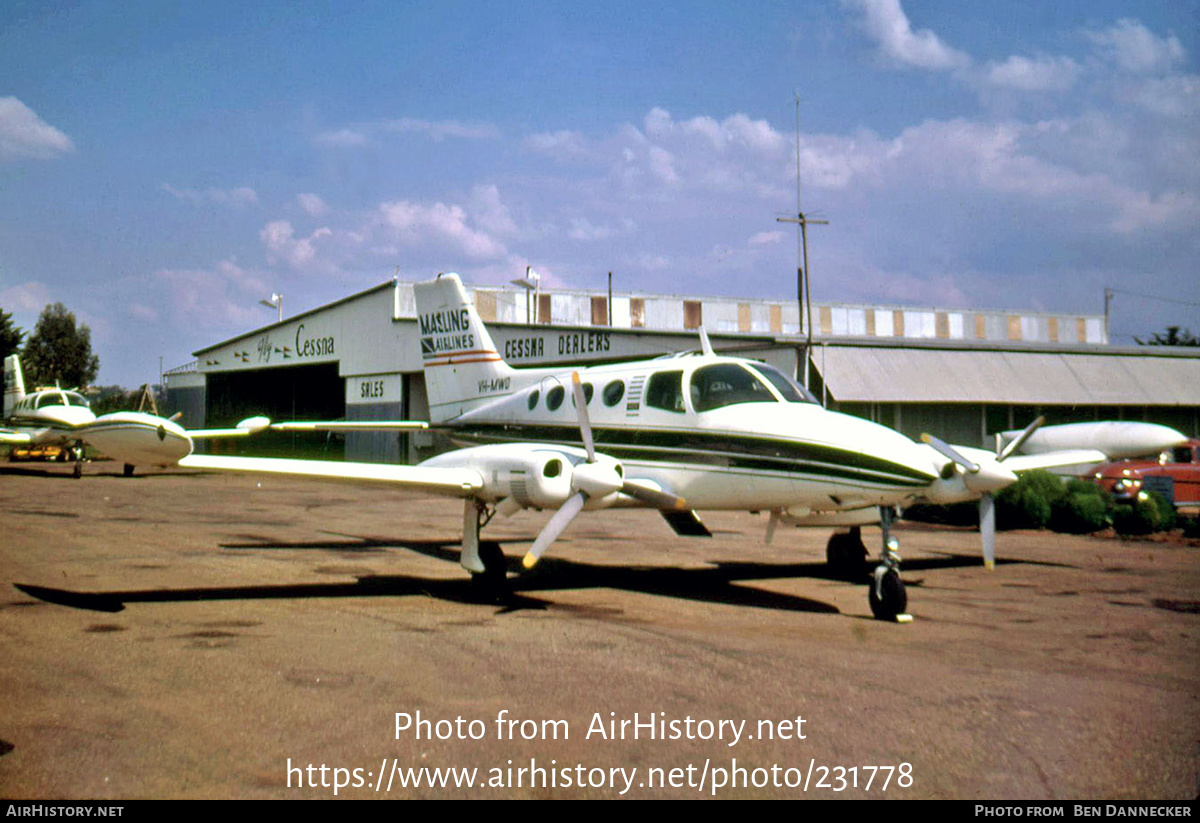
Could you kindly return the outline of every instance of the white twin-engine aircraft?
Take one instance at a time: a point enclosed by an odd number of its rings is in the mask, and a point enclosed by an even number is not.
[[[889,528],[893,507],[924,501],[942,503],[983,498],[1015,481],[1017,470],[1104,460],[1106,454],[1094,449],[1031,456],[1014,454],[1037,426],[1036,422],[999,453],[950,447],[933,437],[920,444],[882,425],[822,408],[808,392],[770,364],[716,354],[702,332],[702,351],[643,361],[565,370],[561,368],[513,369],[504,362],[456,274],[414,285],[431,422],[276,424],[278,429],[438,428],[464,447],[411,466],[195,455],[179,462],[182,466],[397,484],[464,498],[462,565],[487,586],[503,586],[507,568],[498,543],[480,541],[480,530],[496,512],[509,515],[525,507],[555,511],[522,561],[530,569],[581,510],[620,506],[656,507],[679,534],[708,535],[695,510],[769,511],[768,540],[778,525],[883,526],[883,547],[868,597],[875,616],[892,620],[906,611],[906,594],[898,572],[899,558]],[[850,535],[834,535],[826,555],[834,566],[861,569],[864,552],[856,530]],[[990,564],[992,537],[985,530],[985,556]]]
[[[118,412],[97,416],[92,411],[85,397],[77,391],[57,388],[43,388],[27,394],[18,355],[12,355],[5,359],[4,426],[0,428],[0,443],[15,446],[58,445],[75,459],[75,477],[81,476],[84,445],[88,445],[124,465],[125,476],[132,475],[135,465],[165,467],[174,465],[193,451],[193,439],[244,436],[266,429],[270,422],[265,418],[251,418],[230,429],[185,430],[172,420],[141,412]]]

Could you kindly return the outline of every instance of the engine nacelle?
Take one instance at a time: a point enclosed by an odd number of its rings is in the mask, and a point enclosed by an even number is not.
[[[431,467],[471,468],[483,477],[483,487],[477,497],[492,504],[510,498],[524,508],[557,509],[573,494],[572,477],[575,465],[586,461],[584,450],[567,447],[550,447],[543,444],[496,444],[461,449],[426,460],[419,465]]]

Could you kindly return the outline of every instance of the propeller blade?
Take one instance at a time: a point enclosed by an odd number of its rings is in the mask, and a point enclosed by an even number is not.
[[[542,555],[555,541],[582,509],[586,500],[586,494],[579,492],[569,498],[559,510],[555,513],[539,535],[524,557],[522,563],[525,569],[532,569]]]
[[[1039,416],[999,453],[997,457],[997,462],[1002,462],[1008,457],[1018,450],[1026,441],[1045,421],[1045,416]]]
[[[660,510],[683,510],[687,508],[685,500],[678,496],[642,485],[632,481],[625,481],[619,490],[625,494]]]
[[[995,563],[995,501],[992,494],[984,494],[980,499],[980,530],[985,568],[993,570]]]
[[[572,385],[581,433],[589,464],[595,462],[595,453],[593,436],[587,409],[587,403],[578,372],[572,372]]]
[[[963,455],[940,439],[928,433],[921,434],[921,440],[952,461],[960,466],[968,472],[973,474],[979,472],[980,466]]]

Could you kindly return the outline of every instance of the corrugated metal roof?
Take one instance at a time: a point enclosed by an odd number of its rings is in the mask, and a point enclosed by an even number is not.
[[[814,361],[832,397],[841,402],[976,403],[1028,404],[1200,406],[1200,352],[1195,356],[1162,356],[1116,353],[1102,353],[965,350],[827,345],[814,351]]]

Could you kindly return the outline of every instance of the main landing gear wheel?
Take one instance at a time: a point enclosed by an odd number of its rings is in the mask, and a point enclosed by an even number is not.
[[[840,579],[849,580],[861,580],[866,570],[866,561],[868,553],[861,539],[861,528],[855,527],[848,533],[835,533],[829,538],[826,551],[827,564],[831,572]]]
[[[889,507],[880,507],[880,514],[882,533],[882,547],[880,564],[874,569],[869,587],[868,599],[871,610],[876,619],[904,623],[911,622],[912,618],[907,612],[907,598],[905,586],[900,576],[900,556],[898,550],[898,541],[891,534],[891,526],[896,513]]]
[[[872,612],[876,619],[891,621],[895,621],[898,616],[906,613],[907,605],[906,589],[897,570],[881,564],[875,569],[869,592],[869,602]]]
[[[472,573],[472,584],[482,599],[495,602],[508,594],[507,575],[507,561],[498,542],[492,541],[482,541],[479,546],[479,556],[485,568],[483,572]]]
[[[126,463],[123,467],[123,473],[124,477],[133,477],[135,469],[134,465]]]

